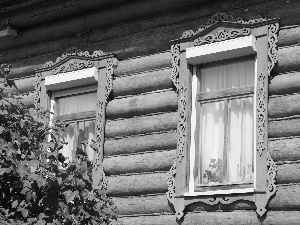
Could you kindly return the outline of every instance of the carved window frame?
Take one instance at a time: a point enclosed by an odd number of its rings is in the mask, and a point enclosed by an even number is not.
[[[236,201],[247,201],[254,202],[256,206],[256,211],[259,217],[263,216],[267,211],[266,207],[270,199],[276,192],[275,178],[276,174],[276,166],[268,150],[268,109],[268,85],[272,70],[277,62],[277,34],[279,30],[279,19],[265,19],[258,16],[247,21],[240,18],[235,18],[222,13],[216,13],[207,22],[205,26],[202,26],[195,32],[191,30],[184,32],[182,36],[178,39],[171,41],[172,65],[172,71],[171,78],[176,88],[178,95],[178,111],[179,115],[178,128],[178,138],[176,156],[175,161],[168,174],[168,189],[167,196],[170,203],[174,206],[176,218],[181,219],[184,215],[184,211],[187,206],[193,203],[200,202],[210,205],[223,204],[230,204]],[[219,42],[240,37],[246,37],[252,34],[256,39],[257,50],[256,87],[255,93],[256,105],[256,136],[255,173],[260,175],[254,175],[256,186],[253,192],[239,194],[238,192],[212,195],[202,193],[201,195],[188,195],[190,167],[191,124],[192,98],[192,79],[191,66],[188,64],[186,56],[186,48]]]
[[[51,105],[51,91],[47,90],[45,83],[45,77],[50,76],[56,76],[65,73],[81,71],[80,72],[95,66],[97,70],[95,79],[97,94],[96,118],[95,131],[95,135],[97,150],[94,155],[93,164],[93,175],[92,173],[94,189],[98,189],[107,190],[107,182],[104,174],[102,162],[103,162],[103,155],[105,136],[105,119],[106,107],[109,100],[109,97],[113,87],[113,75],[114,69],[117,65],[118,61],[116,57],[112,54],[107,54],[101,50],[95,51],[91,54],[87,51],[83,51],[75,47],[69,49],[59,57],[57,58],[55,62],[51,61],[45,63],[42,69],[36,69],[36,92],[34,102],[34,104],[38,114],[43,114],[48,112],[48,118],[50,118],[49,112]],[[46,120],[45,123],[49,123],[49,119]]]

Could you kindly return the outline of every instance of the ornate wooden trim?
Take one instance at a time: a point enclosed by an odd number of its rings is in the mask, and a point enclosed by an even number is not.
[[[55,65],[61,63],[59,62],[65,61],[69,58],[73,56],[89,58],[95,58],[106,55],[106,54],[104,51],[100,50],[94,51],[93,54],[91,54],[87,51],[83,51],[77,48],[77,47],[74,47],[67,49],[65,53],[64,53],[59,57],[57,58],[55,62],[51,61],[46,62],[43,67],[43,68],[47,68],[55,66]]]
[[[217,32],[213,34],[209,34],[203,37],[200,37],[194,40],[194,44],[197,46],[205,44],[209,44],[211,43],[218,42],[226,40],[235,38],[237,37],[246,36],[250,35],[251,29],[249,28],[245,28],[245,27],[242,29],[224,29]]]
[[[65,65],[55,68],[52,72],[53,75],[55,75],[59,73],[64,73],[79,70],[87,68],[90,68],[94,66],[94,62],[89,60],[88,61],[78,62],[70,62],[66,67]]]
[[[180,90],[179,89],[179,65],[180,57],[179,59],[180,50],[180,46],[179,44],[175,44],[171,46],[172,62],[172,68],[171,79],[173,82],[176,88],[176,91]]]
[[[220,22],[225,22],[241,24],[254,24],[260,22],[267,21],[267,19],[265,19],[260,16],[259,15],[251,18],[248,21],[244,20],[240,17],[235,18],[231,15],[227,15],[224,13],[219,12],[215,14],[214,14],[210,20],[209,18],[205,25],[200,26],[198,30],[196,31],[190,30],[183,32],[182,36],[179,38],[182,39],[195,36],[196,35],[216,24]]]
[[[175,199],[175,183],[176,167],[176,162],[175,160],[172,166],[168,172],[167,182],[168,186],[167,199],[168,197],[169,202],[173,205],[174,205]]]
[[[277,51],[277,47],[278,37],[277,37],[279,30],[279,23],[273,23],[268,26],[268,42],[269,46],[268,51],[268,55],[269,59],[268,64],[268,76],[271,77],[271,72],[278,60]]]
[[[34,104],[36,111],[37,109],[38,114],[42,113],[41,112],[40,103],[41,105],[41,95],[42,87],[41,89],[42,74],[40,73],[36,73],[35,75],[36,79],[35,84],[35,93]]]
[[[179,136],[177,144],[178,152],[177,158],[180,163],[185,154],[184,153],[184,147],[186,143],[186,139],[187,135],[186,136],[187,130],[187,106],[186,108],[187,102],[187,87],[183,84],[181,88],[180,89],[180,94],[179,109],[179,113],[178,132]]]
[[[192,31],[185,32],[171,47],[172,59],[172,74],[171,78],[179,93],[179,112],[177,154],[178,159],[171,168],[168,175],[168,189],[167,196],[170,203],[174,205],[177,219],[181,219],[184,215],[184,210],[187,205],[198,202],[204,203],[208,205],[225,204],[230,204],[237,201],[249,201],[255,203],[258,217],[263,216],[267,211],[266,207],[270,199],[276,192],[276,188],[275,179],[277,170],[274,162],[269,153],[267,144],[267,127],[268,117],[267,113],[268,93],[268,79],[271,75],[271,72],[277,62],[277,36],[279,29],[278,19],[268,20],[258,17],[245,21],[240,18],[235,18],[222,13],[217,13],[209,20],[205,26],[201,26],[196,32]],[[189,169],[182,171],[180,169],[183,164],[189,165],[189,159],[186,157],[188,149],[184,147],[189,144],[188,121],[189,116],[186,110],[187,96],[190,96],[190,89],[185,88],[184,84],[185,80],[178,76],[187,76],[187,74],[178,74],[181,68],[179,62],[180,57],[184,57],[185,51],[184,46],[191,46],[208,44],[238,37],[250,35],[255,35],[260,42],[262,49],[258,49],[259,61],[259,68],[257,71],[257,77],[256,96],[253,96],[257,99],[256,124],[257,128],[256,137],[256,150],[257,154],[256,158],[259,170],[258,173],[262,173],[265,178],[255,180],[262,181],[262,184],[255,186],[253,190],[249,189],[250,192],[241,194],[235,193],[220,194],[216,196],[202,195],[196,196],[184,195],[184,193],[176,193],[178,185],[174,183],[189,180]],[[225,28],[218,22],[227,22]],[[183,49],[179,49],[181,45]],[[188,190],[188,185],[185,189]]]

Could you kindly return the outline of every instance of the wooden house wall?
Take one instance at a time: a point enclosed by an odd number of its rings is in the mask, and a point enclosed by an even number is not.
[[[15,87],[11,87],[9,91],[17,91],[26,105],[33,107],[34,87],[34,69],[42,67],[46,61],[54,60],[67,48],[76,46],[89,51],[101,49],[108,53],[115,53],[119,62],[114,74],[113,93],[107,107],[106,137],[104,157],[104,167],[108,181],[108,195],[112,197],[119,211],[119,224],[176,224],[173,210],[166,197],[167,187],[167,172],[174,161],[177,138],[176,132],[178,119],[177,108],[177,97],[171,79],[171,57],[169,40],[180,37],[183,31],[191,29],[195,30],[215,13],[219,11],[245,18],[258,14],[268,18],[281,18],[278,47],[278,64],[273,72],[274,77],[269,83],[269,150],[278,167],[277,179],[278,191],[269,203],[267,215],[258,221],[254,204],[246,202],[238,202],[225,206],[206,206],[200,203],[189,206],[183,224],[262,224],[299,224],[300,212],[300,80],[300,2],[296,0],[208,1],[202,1],[189,1],[183,4],[178,1],[165,1],[164,13],[152,4],[144,2],[145,7],[139,3],[125,2],[116,6],[116,11],[111,7],[103,10],[99,14],[90,14],[89,27],[76,28],[76,21],[69,18],[25,28],[24,35],[14,41],[8,40],[0,43],[1,61],[13,64],[10,77],[14,82]],[[103,19],[112,12],[117,17],[120,10],[122,19],[111,16],[114,20],[108,24],[100,20],[103,12]],[[131,16],[125,11],[141,9],[145,13],[135,13]],[[47,29],[56,32],[47,38]],[[66,27],[63,34],[59,32]]]

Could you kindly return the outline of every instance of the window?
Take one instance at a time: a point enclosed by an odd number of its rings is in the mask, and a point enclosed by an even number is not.
[[[75,88],[75,89],[59,91],[54,91],[52,94],[52,104],[51,108],[54,114],[53,120],[60,120],[66,122],[68,125],[64,138],[68,145],[64,145],[63,149],[61,151],[67,160],[71,161],[74,156],[72,150],[76,149],[77,146],[81,146],[86,152],[90,161],[93,161],[94,154],[94,150],[88,145],[81,145],[79,144],[85,141],[89,143],[93,140],[95,140],[95,115],[97,103],[97,94],[95,86],[87,86],[82,90],[87,91],[90,89],[91,92],[85,92],[80,94],[76,94],[79,90]]]
[[[117,64],[117,60],[114,55],[105,53],[102,51],[95,51],[91,54],[87,51],[82,51],[76,48],[70,48],[53,62],[52,61],[46,62],[43,68],[36,70],[36,95],[34,101],[35,107],[40,115],[45,110],[54,112],[54,114],[49,114],[50,120],[44,122],[48,123],[53,120],[63,120],[69,124],[65,138],[69,144],[62,149],[62,153],[70,160],[74,157],[71,151],[83,141],[89,141],[93,139],[96,143],[97,151],[93,151],[88,145],[86,149],[89,159],[93,161],[93,180],[95,189],[106,189],[106,185],[102,162],[103,157],[105,122],[105,113],[106,107],[112,87],[112,77],[114,69]]]
[[[278,19],[269,20],[258,17],[247,21],[221,13],[217,13],[207,22],[206,26],[201,26],[198,31],[186,31],[179,39],[172,41],[172,80],[177,89],[179,95],[178,108],[179,113],[177,155],[176,160],[169,172],[168,181],[168,199],[174,206],[178,220],[183,217],[186,206],[193,203],[201,202],[208,205],[223,204],[229,204],[235,201],[251,201],[256,205],[258,217],[264,215],[269,198],[276,192],[275,180],[276,168],[267,148],[268,139],[267,130],[268,79],[277,59],[276,45],[278,28]]]

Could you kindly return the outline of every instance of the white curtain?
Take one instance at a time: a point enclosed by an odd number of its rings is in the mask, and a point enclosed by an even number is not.
[[[220,100],[208,103],[197,103],[200,111],[200,123],[199,127],[200,133],[198,138],[200,151],[199,158],[199,164],[200,184],[228,183],[251,182],[253,175],[253,97],[241,97],[237,99],[228,100],[228,121],[224,121],[225,100]],[[205,64],[197,67],[197,75],[199,82],[197,92],[205,92],[218,91],[233,88],[254,85],[255,63],[254,55]],[[226,123],[229,138],[225,138],[225,129]],[[229,142],[225,148],[225,140]]]
[[[86,146],[80,145],[81,142],[86,141],[90,144],[92,139],[95,140],[95,120],[86,120],[82,121],[72,121],[66,129],[65,140],[69,145],[65,145],[61,151],[65,157],[72,161],[72,150],[75,150],[76,146],[75,139],[77,138],[77,146],[83,147],[83,149],[87,151],[88,159],[92,161],[94,156],[94,150],[88,145]],[[84,94],[68,96],[66,97],[58,98],[56,104],[56,109],[57,115],[64,115],[74,113],[78,113],[87,111],[96,110],[97,96],[96,92],[93,92]]]
[[[57,110],[56,115],[64,115],[73,113],[77,113],[87,111],[96,110],[97,94],[96,92],[90,92],[92,93],[88,93],[79,95],[75,95],[59,98],[57,101]]]

